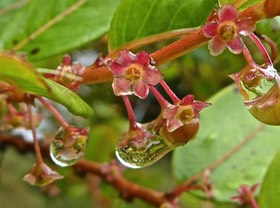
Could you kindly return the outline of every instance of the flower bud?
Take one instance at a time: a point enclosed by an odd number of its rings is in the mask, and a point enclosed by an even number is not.
[[[49,184],[55,181],[64,178],[60,174],[53,170],[48,166],[44,163],[36,164],[38,163],[34,164],[32,168],[29,172],[29,173],[24,176],[23,180],[27,182],[32,185],[39,186],[44,186]]]
[[[278,85],[274,85],[270,90],[269,92],[253,102],[248,102],[247,105],[249,109],[249,111],[255,118],[264,123],[270,125],[280,125],[280,99],[279,101],[280,94],[280,90]]]
[[[160,129],[160,133],[161,137],[165,138],[168,142],[177,147],[177,146],[181,146],[186,144],[189,141],[194,138],[197,133],[199,129],[199,124],[198,119],[193,119],[192,121],[182,126],[171,132],[169,132],[166,126],[164,126]]]

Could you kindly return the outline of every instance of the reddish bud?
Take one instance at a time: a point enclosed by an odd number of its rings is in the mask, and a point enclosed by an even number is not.
[[[36,164],[38,163],[34,164],[32,168],[29,172],[29,173],[24,176],[23,180],[27,182],[32,185],[39,186],[44,186],[49,184],[55,181],[64,178],[60,174],[53,170],[48,166],[44,163]]]

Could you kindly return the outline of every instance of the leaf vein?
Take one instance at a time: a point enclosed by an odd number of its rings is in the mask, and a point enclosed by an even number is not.
[[[139,29],[135,37],[135,39],[139,38],[140,35],[142,30],[143,30],[144,27],[152,12],[154,7],[155,7],[156,3],[157,0],[154,0],[147,14],[140,27],[139,28]]]

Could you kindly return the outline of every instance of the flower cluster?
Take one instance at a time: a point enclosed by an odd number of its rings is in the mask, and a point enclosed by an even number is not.
[[[124,102],[127,109],[130,123],[130,129],[122,135],[116,146],[116,156],[124,165],[133,168],[138,168],[147,166],[155,162],[167,153],[178,146],[186,144],[190,140],[195,137],[199,128],[198,115],[201,110],[210,104],[194,100],[194,95],[187,95],[180,101],[163,80],[163,77],[159,71],[154,65],[154,61],[147,52],[141,51],[135,54],[127,50],[123,50],[119,52],[118,57],[114,60],[109,61],[108,66],[113,75],[113,81],[112,85],[115,95],[119,95],[123,96]],[[150,90],[158,101],[161,107],[161,113],[158,118],[150,122],[144,124],[136,123],[133,111],[127,96],[132,94],[137,96],[142,99],[146,98]],[[175,104],[171,104],[161,96],[154,86],[159,83],[161,84]]]

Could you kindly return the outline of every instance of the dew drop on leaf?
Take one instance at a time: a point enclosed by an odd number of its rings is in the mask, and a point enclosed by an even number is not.
[[[61,128],[55,137],[55,139],[51,142],[50,149],[50,155],[52,160],[58,165],[62,167],[65,167],[73,165],[79,161],[84,155],[87,144],[87,136],[74,132],[70,132],[66,130]]]

